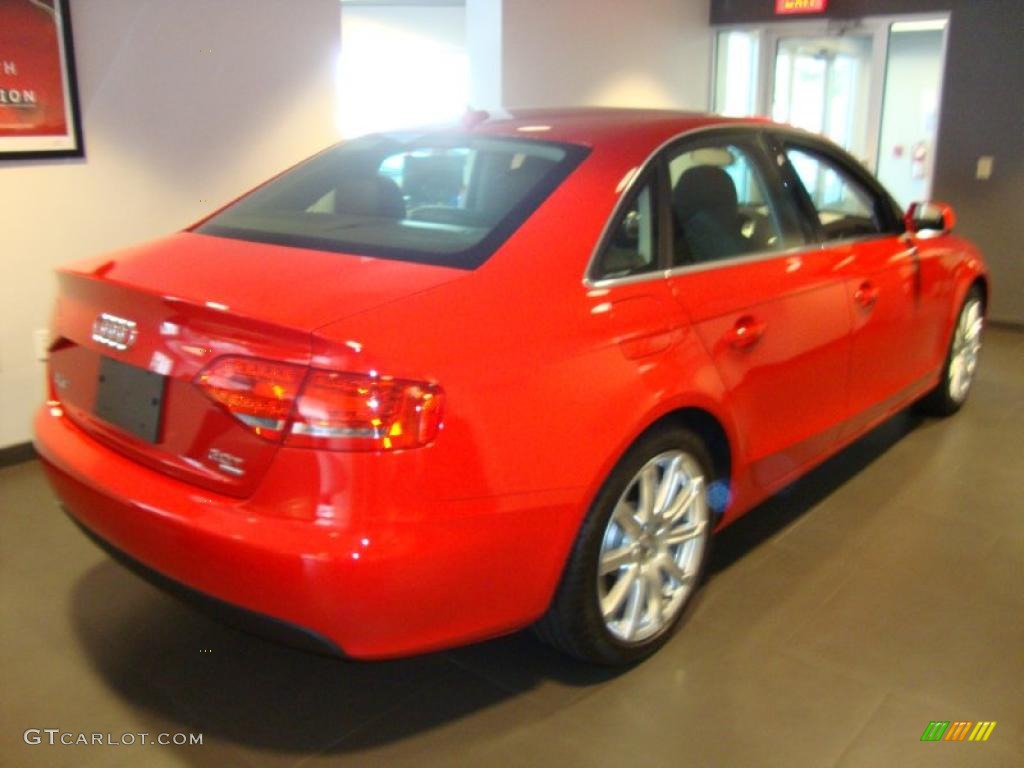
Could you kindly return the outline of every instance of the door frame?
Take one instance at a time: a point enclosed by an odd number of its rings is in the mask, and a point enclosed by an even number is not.
[[[709,109],[714,112],[717,86],[719,36],[721,32],[740,31],[756,34],[758,39],[758,75],[755,87],[756,114],[771,117],[774,97],[775,61],[780,39],[794,37],[833,37],[851,33],[872,37],[872,49],[870,70],[871,80],[868,101],[869,116],[866,141],[867,168],[873,175],[878,171],[883,113],[885,102],[890,33],[893,24],[902,22],[945,21],[940,59],[941,75],[939,79],[937,125],[941,124],[941,112],[946,70],[951,13],[945,10],[927,13],[869,16],[848,19],[820,18],[807,20],[766,22],[758,24],[734,24],[714,25],[711,56],[711,87],[709,93]],[[938,150],[938,135],[936,135],[936,151],[932,157],[932,169]]]

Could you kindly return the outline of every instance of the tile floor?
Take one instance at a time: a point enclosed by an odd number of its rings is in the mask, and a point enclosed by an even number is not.
[[[719,536],[710,578],[681,633],[656,657],[628,671],[613,673],[564,660],[525,634],[450,652],[390,663],[349,664],[292,651],[218,625],[156,590],[110,561],[57,511],[35,462],[0,470],[0,766],[431,766],[866,766],[1023,766],[1024,751],[1024,333],[990,330],[977,389],[962,414],[943,422],[899,415]],[[29,746],[21,738],[26,728],[58,728],[66,732],[202,732],[203,746]],[[995,720],[998,724],[987,743],[920,743],[929,720]]]

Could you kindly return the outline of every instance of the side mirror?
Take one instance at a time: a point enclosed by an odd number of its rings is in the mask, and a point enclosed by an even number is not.
[[[951,205],[939,202],[928,202],[924,203],[912,203],[905,216],[905,223],[908,231],[914,234],[933,235],[946,234],[953,230],[956,222],[956,217]]]

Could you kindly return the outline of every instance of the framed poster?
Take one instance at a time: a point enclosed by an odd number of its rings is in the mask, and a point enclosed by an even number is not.
[[[0,159],[51,157],[81,157],[84,153],[76,81],[68,0],[0,0]]]

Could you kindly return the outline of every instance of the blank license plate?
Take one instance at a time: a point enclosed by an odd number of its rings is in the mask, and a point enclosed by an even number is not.
[[[167,377],[146,370],[125,364],[111,358],[103,357],[100,363],[95,410],[96,416],[151,443],[156,443],[160,436],[162,407]]]

